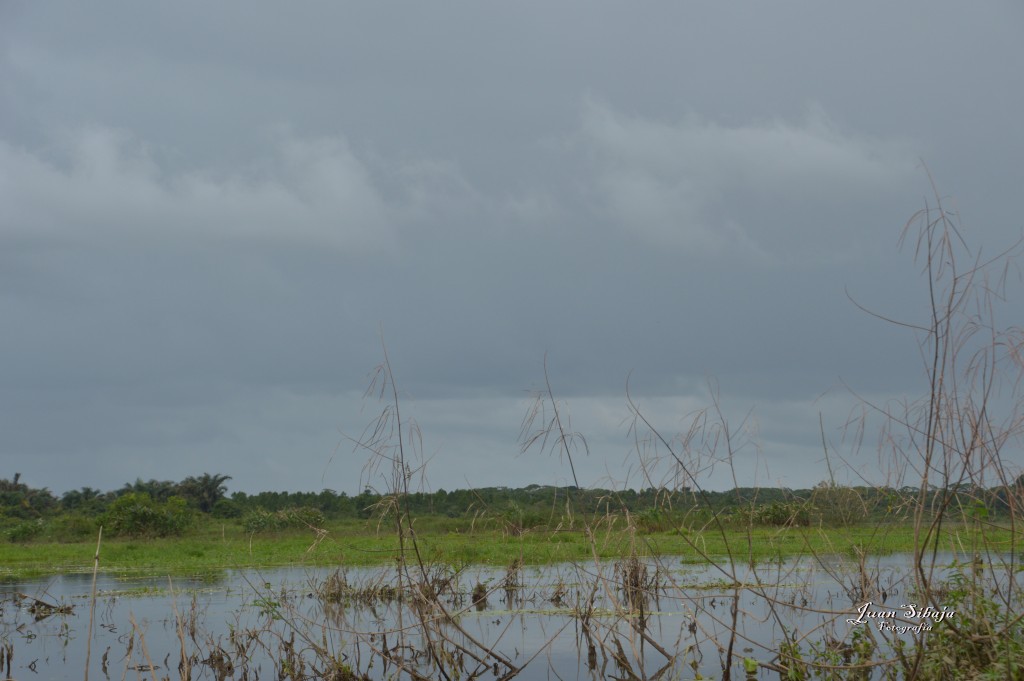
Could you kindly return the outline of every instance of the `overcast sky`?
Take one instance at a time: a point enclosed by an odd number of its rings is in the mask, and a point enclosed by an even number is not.
[[[1024,10],[1017,1],[976,3],[458,2],[0,2],[0,474],[60,492],[85,485],[110,490],[136,478],[177,480],[205,472],[231,474],[230,490],[358,490],[385,485],[350,442],[383,408],[363,393],[386,344],[401,395],[401,413],[421,426],[427,488],[573,483],[567,460],[536,449],[520,455],[519,434],[531,392],[544,387],[545,356],[552,389],[590,448],[573,459],[581,485],[647,487],[631,431],[625,388],[667,438],[686,430],[692,411],[710,405],[712,387],[736,437],[735,471],[740,484],[809,486],[827,477],[819,417],[831,446],[850,460],[842,479],[880,474],[873,434],[858,453],[842,436],[857,394],[876,401],[921,395],[926,385],[914,335],[861,312],[850,298],[891,317],[924,321],[928,293],[910,248],[897,248],[902,225],[933,196],[928,171],[974,249],[994,253],[1022,235]],[[733,486],[722,461],[699,478],[714,489]],[[1001,319],[1020,324],[1024,305],[1011,295]]]

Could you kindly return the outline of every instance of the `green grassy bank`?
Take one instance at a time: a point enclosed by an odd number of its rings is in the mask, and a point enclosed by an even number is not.
[[[619,558],[635,551],[641,555],[677,556],[681,562],[703,562],[705,556],[721,557],[732,554],[738,561],[764,561],[804,554],[876,555],[914,550],[914,528],[908,524],[868,524],[839,528],[764,528],[643,532],[597,522],[591,529],[531,529],[516,535],[496,528],[485,528],[439,519],[424,518],[414,524],[418,551],[423,560],[430,563],[504,565],[515,559],[532,564]],[[303,529],[252,533],[235,523],[209,520],[180,537],[103,539],[98,567],[105,573],[130,575],[201,574],[227,569],[290,566],[380,565],[393,562],[400,551],[398,537],[387,527],[364,521],[328,522],[319,532]],[[35,541],[0,545],[0,580],[9,581],[35,576],[92,571],[96,538],[72,542]],[[980,538],[977,528],[966,525],[947,525],[939,541],[939,548],[968,555]],[[985,545],[998,550],[1001,544],[1010,545],[1010,529],[987,527]],[[413,555],[408,535],[405,541],[407,555]]]

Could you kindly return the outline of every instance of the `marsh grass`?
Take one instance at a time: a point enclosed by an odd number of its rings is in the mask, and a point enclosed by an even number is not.
[[[102,573],[139,576],[215,576],[225,570],[294,567],[373,566],[393,563],[400,546],[394,535],[380,533],[372,522],[352,520],[324,523],[325,537],[310,550],[318,535],[304,528],[252,536],[237,524],[210,521],[197,527],[192,534],[179,538],[129,540],[104,538]],[[810,553],[826,555],[884,555],[914,551],[916,530],[911,521],[880,524],[864,523],[846,527],[729,527],[723,532],[708,532],[706,528],[677,525],[675,529],[636,530],[650,554],[672,562],[705,563],[705,555],[725,558],[731,549],[744,561],[764,562]],[[456,526],[446,517],[439,532],[426,523],[416,523],[421,552],[428,560],[458,564],[505,565],[518,557],[527,565],[543,565],[597,558],[614,560],[629,552],[631,534],[624,517],[602,519],[577,516],[577,524],[605,528],[593,538],[583,529],[531,532],[514,538],[497,529],[471,528],[468,521]],[[54,574],[91,572],[95,540],[70,543],[41,542],[5,545],[0,581],[14,582]],[[944,523],[932,539],[941,551],[961,552],[981,542],[994,552],[1011,551],[1019,540],[1019,530],[1008,522],[991,523],[981,528],[971,519]]]
[[[307,551],[315,535],[301,531],[278,533],[253,539],[239,528],[229,526],[222,536],[222,526],[181,539],[141,540],[104,539],[104,556],[99,568],[101,573],[128,576],[208,576],[213,580],[225,570],[294,567],[374,566],[392,563],[399,547],[394,537],[377,535],[363,522],[327,523],[327,537],[312,551]],[[593,556],[593,548],[585,532],[534,533],[510,540],[497,530],[471,533],[420,533],[421,549],[431,561],[446,561],[456,564],[504,565],[519,557],[527,566],[584,560]],[[799,555],[811,550],[825,554],[854,555],[860,550],[876,556],[913,550],[914,527],[907,524],[890,526],[884,534],[869,525],[822,530],[810,536],[789,528],[754,528],[752,549],[744,558],[762,562]],[[95,547],[94,543],[44,543],[5,546],[0,581],[16,582],[61,573],[91,573],[93,566],[88,556]],[[999,525],[981,534],[975,527],[944,526],[939,544],[945,550],[956,550],[982,538],[996,549],[1012,546],[1013,529]],[[703,563],[704,559],[673,531],[642,533],[651,554],[680,563]],[[732,529],[725,540],[719,535],[705,536],[696,531],[687,533],[692,541],[701,542],[709,555],[726,556],[726,547],[748,536],[744,531]],[[595,547],[601,559],[618,559],[629,548],[629,536],[624,531],[612,533]]]

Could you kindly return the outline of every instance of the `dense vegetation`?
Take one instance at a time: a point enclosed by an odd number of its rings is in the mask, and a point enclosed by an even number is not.
[[[740,527],[849,526],[864,522],[898,522],[922,500],[919,488],[849,487],[821,483],[813,489],[739,488],[724,492],[702,491],[699,497],[688,489],[609,490],[532,485],[522,488],[491,487],[451,491],[413,492],[400,496],[401,510],[414,516],[459,519],[502,529],[514,535],[531,528],[569,526],[575,518],[629,516],[638,529],[655,532],[716,518]],[[233,519],[250,532],[319,526],[329,520],[382,520],[399,497],[366,489],[354,497],[327,489],[317,492],[227,493],[228,475],[206,473],[177,482],[139,479],[107,493],[88,487],[69,491],[58,497],[46,488],[33,488],[19,478],[0,479],[0,533],[9,541],[79,541],[95,533],[101,524],[108,536],[147,537],[180,536],[204,518]],[[994,521],[1007,514],[1024,489],[1024,479],[1012,485],[979,490],[961,485],[924,491],[925,505],[960,507]]]

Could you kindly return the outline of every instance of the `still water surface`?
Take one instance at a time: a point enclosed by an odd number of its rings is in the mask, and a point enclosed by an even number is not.
[[[92,679],[181,678],[182,649],[193,678],[320,678],[343,667],[327,663],[332,659],[372,678],[391,678],[402,663],[430,678],[440,675],[439,668],[458,669],[462,677],[501,678],[518,669],[517,679],[594,679],[623,676],[679,678],[720,677],[731,646],[733,678],[743,678],[742,659],[748,657],[770,665],[778,662],[777,651],[785,636],[821,646],[848,639],[856,627],[872,628],[882,645],[902,633],[882,632],[874,620],[850,624],[867,602],[872,613],[899,608],[915,600],[908,555],[881,557],[864,566],[841,558],[791,560],[776,564],[721,569],[669,559],[635,565],[603,563],[522,568],[519,572],[483,567],[433,568],[420,578],[438,594],[437,606],[417,605],[417,598],[389,600],[389,588],[404,586],[394,568],[386,569],[228,571],[201,579],[99,576],[88,677]],[[0,640],[11,659],[10,674],[13,679],[83,679],[86,666],[92,575],[75,574],[0,586]],[[349,596],[336,603],[323,598],[331,575],[347,584]],[[473,588],[486,590],[486,600],[474,602]],[[778,678],[777,672],[761,668],[759,678]],[[49,611],[41,603],[60,607]]]

